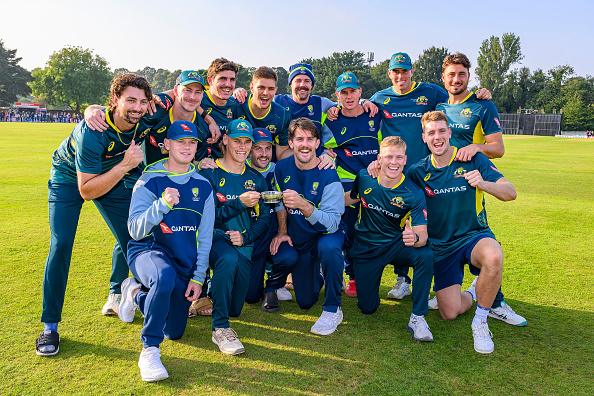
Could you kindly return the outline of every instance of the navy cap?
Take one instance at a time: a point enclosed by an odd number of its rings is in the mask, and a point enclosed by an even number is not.
[[[289,74],[288,83],[290,86],[294,77],[298,75],[303,74],[309,76],[312,81],[312,88],[315,83],[315,78],[313,74],[313,69],[311,65],[306,63],[298,63],[293,65],[289,69]]]
[[[272,136],[269,130],[264,128],[257,128],[253,129],[253,136],[254,144],[257,144],[263,142],[268,142],[272,144],[273,143]]]
[[[400,68],[408,70],[411,70],[412,66],[412,63],[410,58],[408,54],[401,52],[392,55],[392,56],[389,63],[389,70],[392,70],[396,68]]]
[[[204,90],[205,86],[205,85],[203,77],[196,71],[189,70],[185,71],[181,71],[183,72],[177,77],[175,85],[177,86],[180,85],[187,85],[193,83],[200,83],[203,87]]]
[[[167,139],[174,140],[178,140],[188,138],[199,140],[196,126],[192,123],[184,120],[176,121],[168,128]]]
[[[342,74],[337,78],[337,87],[336,89],[339,93],[342,89],[347,88],[359,89],[359,85],[357,77],[352,73],[350,72],[346,72]]]
[[[250,123],[243,119],[236,119],[228,124],[227,131],[227,135],[231,138],[247,137],[253,141],[254,140],[252,127]]]

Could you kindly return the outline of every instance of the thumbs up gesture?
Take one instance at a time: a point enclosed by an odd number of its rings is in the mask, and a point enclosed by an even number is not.
[[[135,140],[132,140],[129,147],[125,152],[124,157],[121,163],[124,167],[128,170],[135,168],[144,159],[144,155],[141,146],[135,144]]]
[[[410,221],[408,218],[405,223],[405,227],[403,231],[402,232],[402,237],[403,243],[407,246],[412,246],[416,243],[417,237],[417,236],[412,229],[410,225]]]

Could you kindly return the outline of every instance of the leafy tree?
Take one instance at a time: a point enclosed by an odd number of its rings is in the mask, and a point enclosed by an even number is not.
[[[174,88],[176,79],[180,75],[181,71],[180,69],[176,70],[172,72],[166,69],[158,69],[154,75],[152,83],[152,89],[154,93],[158,93],[162,92],[167,91]]]
[[[430,48],[425,50],[413,64],[414,72],[413,76],[415,81],[435,84],[444,87],[444,85],[441,77],[442,73],[442,65],[444,58],[451,54],[448,49],[444,47],[438,48],[433,46]]]
[[[377,91],[392,86],[392,82],[388,76],[389,60],[390,59],[386,59],[386,60],[370,68],[370,74],[373,80],[375,85],[375,91],[366,93],[370,96]]]
[[[129,73],[131,72],[126,68],[118,68],[114,70],[113,75],[115,76],[119,76],[117,75]]]
[[[149,83],[151,85],[155,74],[157,70],[151,67],[147,66],[141,70],[139,70],[135,72],[137,75],[145,77]]]
[[[505,82],[511,66],[521,61],[524,56],[522,55],[519,37],[512,33],[504,33],[501,38],[492,35],[489,39],[483,41],[479,51],[478,62],[478,66],[475,71],[481,86],[487,88],[496,94]]]
[[[287,70],[285,68],[281,67],[273,67],[277,74],[278,80],[278,84],[277,82],[278,88],[276,94],[280,95],[289,94],[290,90],[288,84],[288,80],[289,74]]]
[[[10,50],[5,47],[3,41],[0,39],[0,105],[10,105],[14,103],[19,95],[21,96],[31,94],[31,89],[27,83],[31,81],[31,73],[17,64],[23,59],[16,56],[16,50]]]
[[[67,106],[79,113],[83,105],[94,103],[104,103],[109,91],[110,83],[112,76],[106,60],[98,55],[93,55],[92,50],[69,46],[52,54],[44,69],[36,69],[33,74],[34,80],[31,85],[34,95],[47,98],[48,103],[57,106]]]
[[[249,86],[252,80],[252,76],[256,69],[255,67],[244,67],[238,63],[239,71],[236,76],[236,87],[240,87],[245,89],[249,92]]]
[[[313,92],[318,95],[331,98],[336,90],[336,80],[340,74],[350,71],[356,74],[366,68],[365,61],[365,56],[362,52],[352,51],[348,51],[340,53],[336,52],[329,57],[325,57],[318,59],[311,58],[302,60],[301,62],[312,64],[314,74],[316,78],[316,83]]]
[[[578,92],[573,92],[569,97],[563,107],[563,112],[562,129],[566,131],[573,131],[594,130],[594,104],[587,104],[580,96]]]

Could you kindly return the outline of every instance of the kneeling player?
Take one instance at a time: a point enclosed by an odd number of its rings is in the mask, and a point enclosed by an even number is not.
[[[275,291],[285,284],[288,274],[292,273],[296,301],[301,309],[309,309],[317,302],[320,290],[325,281],[326,296],[322,314],[310,330],[313,334],[328,335],[334,332],[343,319],[341,303],[342,276],[344,261],[342,250],[345,240],[345,228],[340,218],[344,210],[344,193],[335,169],[319,169],[320,159],[315,155],[320,143],[318,130],[311,120],[303,117],[292,121],[289,127],[289,143],[294,155],[278,162],[275,169],[275,181],[278,190],[283,192],[283,205],[287,210],[277,211],[278,227],[278,235],[273,238],[270,248],[273,258],[272,272],[267,280],[261,308],[267,312],[277,311],[280,307]],[[320,263],[323,276],[320,275]]]
[[[455,160],[457,148],[450,146],[449,139],[451,135],[446,114],[435,111],[426,113],[422,118],[423,138],[432,154],[411,167],[407,174],[414,183],[423,188],[426,197],[429,216],[428,227],[429,237],[435,258],[434,271],[434,286],[441,316],[446,320],[452,320],[470,309],[473,299],[477,299],[477,308],[472,324],[475,350],[480,353],[490,353],[495,349],[487,322],[488,313],[502,282],[503,258],[502,249],[488,225],[484,202],[485,192],[503,201],[508,201],[516,199],[516,190],[483,154],[477,153],[468,163]],[[469,263],[471,274],[479,275],[476,285],[465,292],[461,292],[465,263]]]
[[[122,285],[122,301],[117,313],[123,322],[133,322],[136,307],[145,317],[141,337],[143,349],[138,363],[143,381],[158,381],[169,377],[161,362],[159,346],[165,337],[172,340],[181,338],[185,330],[190,303],[200,295],[208,263],[214,220],[214,201],[210,183],[196,172],[192,164],[199,139],[195,125],[187,121],[176,121],[170,126],[164,144],[169,153],[169,158],[157,162],[147,167],[135,186],[131,202],[128,226],[132,239],[128,245],[128,260],[133,277],[125,280]]]
[[[422,191],[402,174],[406,161],[406,144],[400,137],[390,136],[382,141],[378,161],[381,168],[378,179],[371,177],[366,169],[361,170],[354,181],[350,196],[345,197],[348,205],[360,201],[360,214],[355,229],[355,239],[349,255],[352,260],[357,281],[358,306],[363,314],[370,314],[376,311],[380,303],[378,292],[384,267],[388,264],[414,268],[413,287],[413,310],[407,328],[417,341],[434,341],[424,316],[428,312],[427,297],[430,288],[433,268],[433,256],[430,248],[426,246],[427,238],[427,221],[425,199]]]

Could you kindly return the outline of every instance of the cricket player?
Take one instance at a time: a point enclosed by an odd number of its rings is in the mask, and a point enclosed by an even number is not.
[[[428,236],[427,231],[427,213],[424,194],[418,187],[402,174],[406,160],[406,144],[400,137],[390,136],[383,140],[377,158],[381,165],[379,177],[373,179],[365,168],[358,173],[346,202],[351,203],[360,201],[360,214],[357,222],[354,243],[349,253],[352,259],[358,286],[358,305],[362,313],[367,314],[375,313],[380,304],[378,293],[384,267],[388,264],[412,266],[414,270],[413,285],[413,308],[407,328],[417,341],[433,341],[433,336],[424,317],[428,311],[426,300],[430,289],[433,272],[433,255],[430,248],[426,246]]]
[[[251,125],[245,120],[237,119],[230,122],[222,141],[222,157],[216,160],[217,168],[199,171],[212,184],[215,194],[216,212],[212,247],[209,258],[210,266],[213,272],[211,284],[213,311],[212,340],[224,354],[236,355],[246,351],[234,330],[230,328],[229,317],[236,317],[240,315],[248,291],[251,268],[251,260],[254,242],[264,234],[270,223],[270,206],[263,203],[260,193],[268,189],[264,177],[257,171],[246,164],[253,141],[253,131]]]
[[[185,331],[189,306],[201,293],[205,278],[212,239],[215,213],[212,188],[209,182],[197,173],[192,165],[200,140],[194,123],[187,121],[175,121],[168,127],[167,136],[163,143],[170,156],[148,166],[134,188],[130,208],[128,226],[132,239],[128,246],[128,259],[133,276],[125,280],[122,285],[122,300],[118,314],[122,321],[129,323],[133,321],[136,308],[144,315],[144,325],[140,335],[143,347],[138,363],[142,380],[152,382],[168,378],[168,374],[160,359],[160,345],[166,337],[172,340],[181,338]]]
[[[296,301],[302,309],[309,309],[317,302],[322,285],[325,281],[325,298],[322,315],[311,328],[312,333],[320,335],[328,335],[334,332],[343,319],[341,307],[341,295],[344,258],[342,249],[345,241],[345,230],[340,218],[344,210],[344,193],[335,169],[318,169],[320,160],[316,155],[316,150],[320,144],[318,129],[311,120],[304,117],[292,121],[289,127],[289,145],[293,151],[293,155],[278,162],[275,169],[275,179],[277,190],[283,192],[283,200],[279,207],[286,209],[277,211],[278,227],[278,235],[273,238],[270,248],[273,259],[272,271],[267,280],[261,308],[267,312],[275,312],[281,308],[275,291],[284,285],[288,275],[292,273]],[[323,277],[320,276],[320,264]]]
[[[113,255],[109,297],[101,312],[105,315],[117,315],[121,294],[121,282],[128,277],[128,265],[126,261],[127,244],[130,239],[127,228],[128,211],[133,187],[141,172],[138,166],[143,158],[141,146],[147,132],[141,120],[147,110],[152,93],[150,86],[143,77],[130,73],[115,77],[110,87],[110,104],[104,115],[109,126],[104,132],[97,132],[90,129],[85,121],[79,123],[53,154],[49,185],[49,214],[51,237],[49,252],[45,266],[43,284],[43,309],[41,320],[44,324],[44,330],[36,341],[36,354],[49,357],[58,353],[60,337],[58,331],[64,300],[73,246],[80,213],[84,201],[92,199],[116,239]]]
[[[495,346],[486,320],[501,284],[503,267],[503,250],[488,225],[484,198],[485,192],[502,201],[513,201],[517,195],[513,186],[482,153],[478,153],[466,162],[456,160],[457,148],[451,146],[449,142],[451,134],[445,113],[434,111],[425,114],[421,121],[423,128],[423,139],[431,152],[429,156],[411,167],[406,175],[425,192],[428,211],[428,227],[429,239],[434,255],[434,286],[441,316],[446,320],[452,320],[472,307],[473,300],[477,300],[477,308],[471,325],[474,341],[474,348],[477,352],[485,354],[493,352]],[[478,276],[477,284],[462,293],[461,287],[466,263],[471,273]]]

